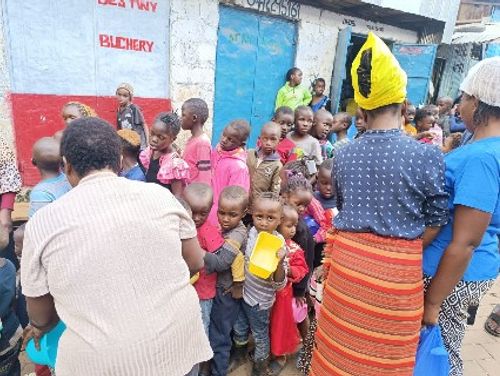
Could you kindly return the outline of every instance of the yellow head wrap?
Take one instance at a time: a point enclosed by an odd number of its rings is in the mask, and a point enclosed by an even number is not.
[[[378,37],[374,33],[370,32],[365,43],[354,60],[351,70],[352,82],[354,90],[354,97],[356,102],[362,109],[371,110],[387,105],[403,103],[406,97],[406,92],[407,76],[385,43]]]

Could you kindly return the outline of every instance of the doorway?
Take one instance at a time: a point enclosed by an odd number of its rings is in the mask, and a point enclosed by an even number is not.
[[[248,142],[248,147],[254,147],[263,124],[271,119],[273,114],[276,95],[280,87],[284,85],[287,70],[294,65],[297,40],[296,23],[279,18],[267,16],[226,6],[220,6],[219,11],[220,18],[219,22],[216,61],[214,113],[214,121],[212,137],[212,144],[217,145],[224,128],[230,121],[237,119],[245,119],[250,123],[251,133]]]

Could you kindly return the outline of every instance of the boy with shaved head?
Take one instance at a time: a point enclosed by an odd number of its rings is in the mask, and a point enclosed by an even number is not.
[[[33,189],[30,194],[30,200],[29,215],[30,219],[34,215],[36,211],[59,198],[71,189],[71,186],[67,180],[65,175],[61,172],[61,159],[59,147],[59,143],[54,137],[45,137],[38,140],[34,145],[32,151],[32,162],[37,168],[41,176],[41,181]]]

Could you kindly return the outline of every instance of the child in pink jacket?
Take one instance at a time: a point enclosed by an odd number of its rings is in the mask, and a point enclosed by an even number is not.
[[[244,120],[234,120],[225,127],[219,143],[212,152],[211,157],[212,181],[212,186],[214,198],[214,202],[209,217],[210,223],[216,226],[218,225],[217,213],[218,207],[218,201],[220,194],[225,187],[233,185],[240,186],[249,192],[250,186],[250,177],[248,168],[246,163],[247,155],[244,147],[250,132],[250,127],[248,122]]]

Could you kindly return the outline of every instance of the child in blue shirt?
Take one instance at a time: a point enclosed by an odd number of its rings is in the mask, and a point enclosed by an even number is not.
[[[40,173],[42,180],[33,189],[30,194],[29,218],[31,218],[38,210],[59,198],[70,190],[71,186],[65,176],[61,171],[61,159],[59,149],[59,143],[52,137],[45,137],[38,140],[33,147],[32,154],[32,163],[36,166]]]

